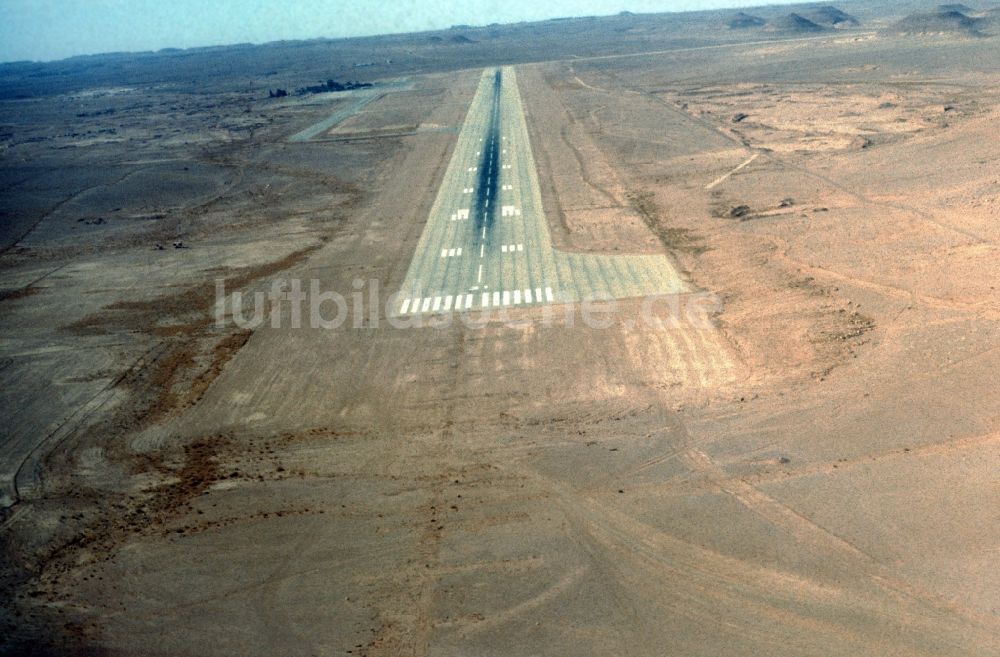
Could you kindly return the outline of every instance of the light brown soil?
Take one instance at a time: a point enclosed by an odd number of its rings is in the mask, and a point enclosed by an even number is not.
[[[349,294],[358,278],[392,294],[405,275],[473,92],[490,45],[487,30],[472,32],[476,44],[411,42],[414,60],[399,59],[414,87],[390,93],[335,129],[367,140],[288,144],[286,137],[328,115],[329,107],[283,98],[266,118],[243,114],[245,97],[227,97],[221,122],[255,126],[251,137],[222,140],[209,125],[189,138],[203,150],[175,152],[171,172],[191,188],[120,210],[130,217],[164,215],[148,228],[112,212],[137,177],[112,150],[105,178],[68,168],[42,141],[19,146],[65,170],[60,204],[27,223],[1,261],[4,297],[0,362],[10,453],[41,444],[3,520],[3,646],[17,652],[129,655],[467,655],[988,655],[1000,652],[996,559],[1000,425],[997,255],[998,51],[992,42],[900,39],[846,30],[816,40],[737,46],[684,14],[674,20],[628,17],[496,29],[498,40],[521,38],[531,55],[540,34],[562,34],[552,53],[516,70],[556,247],[586,253],[665,253],[696,288],[723,300],[710,328],[670,327],[667,308],[657,309],[659,324],[638,323],[643,300],[618,300],[604,329],[583,325],[578,307],[546,326],[542,309],[523,311],[520,323],[395,329],[363,299],[363,322],[331,329],[213,327],[214,279],[245,292],[267,290],[272,280],[296,275]],[[643,36],[652,51],[666,34],[699,34],[710,46],[620,58]],[[152,132],[163,122],[177,140],[184,131],[161,116],[129,129]],[[152,241],[180,236],[192,248],[154,251]],[[64,145],[41,118],[31,133]],[[381,135],[400,126],[435,126],[406,136]],[[113,231],[103,224],[76,222],[82,217],[112,216]],[[629,43],[617,51],[597,51],[602,39]]]

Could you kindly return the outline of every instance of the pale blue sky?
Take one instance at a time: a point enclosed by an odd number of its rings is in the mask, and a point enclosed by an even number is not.
[[[165,47],[186,47],[322,37],[338,37],[440,29],[455,24],[476,24],[501,23],[569,16],[613,14],[625,9],[635,12],[677,11],[763,4],[760,0],[473,0],[449,2],[437,0],[0,0],[0,61],[28,59],[49,60],[75,55],[114,51],[156,50]]]

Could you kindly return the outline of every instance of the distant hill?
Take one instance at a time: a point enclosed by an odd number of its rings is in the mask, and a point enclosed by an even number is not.
[[[969,36],[984,36],[980,28],[986,22],[982,19],[968,16],[959,11],[953,10],[925,13],[916,13],[904,18],[891,27],[889,31],[902,34],[949,34]]]
[[[979,25],[977,29],[984,30],[989,30],[990,33],[997,34],[1000,29],[1000,7],[999,7],[984,11],[981,19],[983,22]]]
[[[456,35],[449,35],[445,37],[435,34],[426,37],[427,42],[437,44],[460,44],[458,45],[472,44],[476,43],[476,41],[460,34]]]
[[[728,20],[728,27],[731,29],[745,29],[764,26],[766,22],[765,20],[759,17],[742,12],[739,12]]]
[[[775,30],[786,32],[801,33],[815,33],[824,31],[830,28],[823,26],[796,13],[791,13],[786,16],[777,19],[769,23],[769,28]]]
[[[964,4],[941,4],[936,7],[936,12],[959,12],[965,14],[975,13],[976,10]]]
[[[808,19],[820,25],[839,27],[855,26],[860,23],[855,17],[833,6],[824,6],[812,11],[807,14]]]

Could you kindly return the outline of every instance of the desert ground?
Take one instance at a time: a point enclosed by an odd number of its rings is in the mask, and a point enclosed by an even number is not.
[[[293,42],[0,64],[0,653],[14,655],[281,655],[986,656],[1000,654],[1000,269],[1000,14],[994,6],[848,2],[659,15],[627,14],[358,39]],[[501,132],[516,136],[517,242],[564,286],[493,314],[481,306],[446,312],[410,298],[417,282],[466,280],[436,260],[464,187],[462,157],[481,157],[474,136],[487,122],[486,81],[503,71]],[[294,280],[344,295],[343,323],[295,326],[292,302],[278,297],[264,303],[265,321],[249,326],[247,302]],[[711,302],[699,317],[646,301],[653,291]],[[369,83],[338,91],[295,91],[328,81]],[[538,289],[531,268],[514,271],[524,290]]]

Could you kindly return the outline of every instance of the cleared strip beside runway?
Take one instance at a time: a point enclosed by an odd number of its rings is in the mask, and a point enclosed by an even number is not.
[[[615,256],[563,253],[553,249],[541,201],[541,193],[513,67],[484,70],[435,201],[409,267],[396,308],[399,315],[480,310],[501,307],[577,302],[585,299],[622,298],[689,291],[665,255]]]

